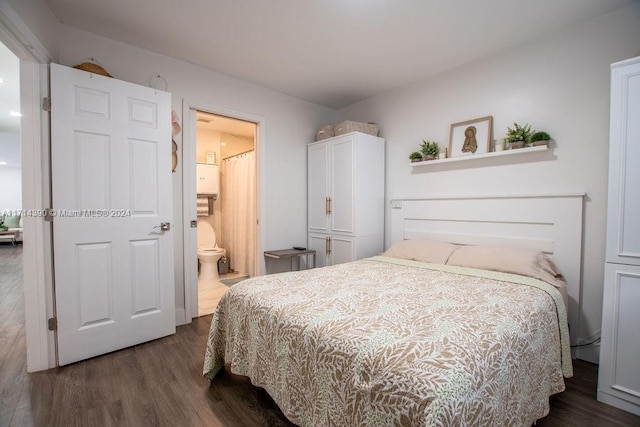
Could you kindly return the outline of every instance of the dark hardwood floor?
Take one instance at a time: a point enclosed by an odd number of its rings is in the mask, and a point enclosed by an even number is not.
[[[21,262],[21,247],[0,245],[0,426],[228,426],[291,426],[265,391],[252,386],[248,379],[224,372],[210,384],[201,375],[204,351],[211,315],[196,319],[191,324],[178,327],[175,335],[64,367],[31,374],[26,374],[26,359]],[[567,381],[567,391],[551,398],[551,414],[537,422],[537,426],[640,426],[640,418],[596,401],[597,365],[575,360],[575,376]]]

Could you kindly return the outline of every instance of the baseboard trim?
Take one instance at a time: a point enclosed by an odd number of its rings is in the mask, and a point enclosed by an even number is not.
[[[600,344],[599,342],[589,346],[579,347],[575,348],[575,358],[583,360],[597,364],[599,363]],[[581,345],[586,344],[592,342],[601,336],[601,330],[599,329],[587,337],[582,338],[578,338],[577,344]]]
[[[625,400],[601,390],[597,390],[597,400],[599,401],[615,407],[634,414],[640,416],[640,406]]]

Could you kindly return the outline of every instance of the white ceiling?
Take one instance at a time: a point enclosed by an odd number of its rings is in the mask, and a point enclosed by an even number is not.
[[[331,108],[340,108],[381,93],[434,75],[478,58],[629,4],[635,0],[295,0],[107,0],[44,0],[62,23],[211,69]]]

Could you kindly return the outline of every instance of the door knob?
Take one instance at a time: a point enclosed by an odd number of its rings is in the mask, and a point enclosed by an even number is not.
[[[170,229],[170,223],[168,222],[161,222],[159,226],[155,226],[154,229],[154,230],[169,231]]]

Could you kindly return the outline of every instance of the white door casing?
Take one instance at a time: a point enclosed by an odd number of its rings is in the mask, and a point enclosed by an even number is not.
[[[63,365],[175,333],[175,314],[172,234],[160,228],[161,222],[172,223],[171,145],[171,97],[169,93],[58,65],[51,64],[52,187],[54,220],[54,260],[59,364]]]

